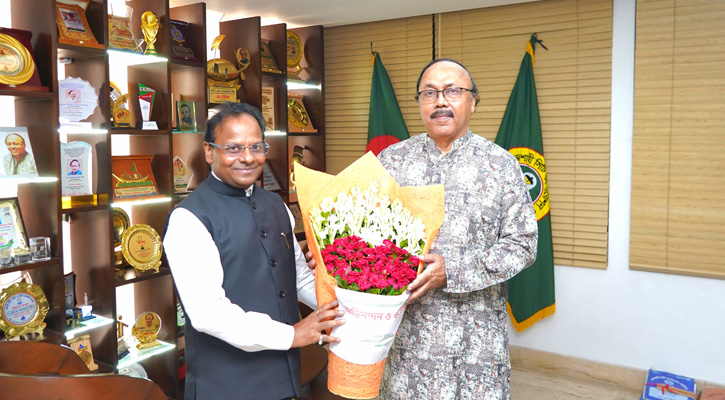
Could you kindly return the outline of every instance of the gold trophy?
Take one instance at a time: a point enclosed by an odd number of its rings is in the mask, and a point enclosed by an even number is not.
[[[142,30],[146,44],[146,49],[143,55],[151,55],[156,56],[158,54],[155,48],[155,43],[157,39],[157,35],[161,24],[160,23],[157,16],[151,11],[143,12],[141,19],[142,23]]]

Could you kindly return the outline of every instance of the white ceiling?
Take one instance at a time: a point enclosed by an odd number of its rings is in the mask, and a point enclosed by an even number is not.
[[[261,16],[263,25],[285,22],[290,27],[321,25],[327,27],[421,15],[480,8],[509,4],[536,1],[536,0],[381,0],[238,0],[205,0],[207,9],[211,11],[209,18],[216,12],[224,15],[223,20],[230,20],[256,16]],[[171,6],[196,3],[200,0],[170,0]]]

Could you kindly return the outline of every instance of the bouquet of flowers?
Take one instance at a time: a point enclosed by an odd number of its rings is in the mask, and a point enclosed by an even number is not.
[[[334,329],[331,334],[343,340],[330,345],[328,373],[328,387],[333,393],[350,398],[372,398],[377,396],[385,360],[402,318],[408,296],[405,290],[418,274],[422,266],[417,257],[427,252],[443,220],[443,189],[442,185],[400,188],[372,154],[368,153],[335,177],[296,165],[297,189],[309,247],[317,261],[316,284],[318,303],[323,304],[336,299],[345,313],[346,324]]]

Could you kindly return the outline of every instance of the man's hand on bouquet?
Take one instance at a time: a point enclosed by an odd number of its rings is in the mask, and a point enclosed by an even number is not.
[[[311,252],[308,252],[304,254],[307,261],[308,267],[309,268],[313,270],[315,269],[316,265],[316,261],[313,256]]]
[[[443,257],[437,254],[426,254],[418,257],[420,261],[423,261],[426,265],[422,273],[409,285],[407,289],[411,294],[406,304],[409,304],[430,290],[447,286],[447,278],[445,264]]]
[[[338,306],[338,302],[335,300],[320,307],[298,323],[294,325],[294,338],[291,348],[302,347],[315,343],[321,344],[333,342],[340,342],[340,338],[330,336],[326,334],[325,330],[330,330],[345,323],[345,319],[334,319],[344,315],[344,311],[334,308]]]

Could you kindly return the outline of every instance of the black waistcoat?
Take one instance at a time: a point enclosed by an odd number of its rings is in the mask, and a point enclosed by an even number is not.
[[[277,194],[255,187],[251,197],[245,197],[245,191],[228,185],[211,176],[178,205],[192,212],[204,225],[211,235],[218,249],[224,273],[223,286],[228,298],[244,310],[265,313],[275,320],[290,325],[299,321],[292,228],[283,201]],[[186,399],[280,399],[299,394],[300,376],[300,350],[245,352],[227,343],[195,329],[193,319],[187,316],[185,332],[186,350]],[[198,267],[200,275],[204,273],[204,265]]]

